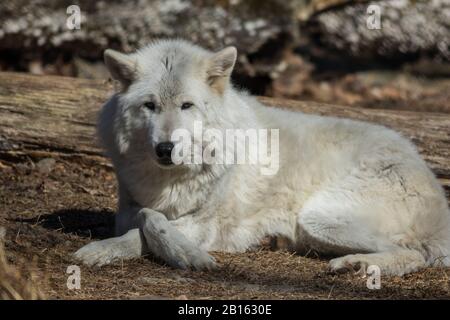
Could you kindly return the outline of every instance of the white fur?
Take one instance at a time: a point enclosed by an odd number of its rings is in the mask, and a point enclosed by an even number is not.
[[[206,251],[241,252],[257,244],[267,235],[281,235],[291,240],[293,248],[300,252],[311,248],[323,253],[338,256],[329,263],[334,272],[377,264],[384,275],[400,275],[439,263],[450,266],[450,215],[443,190],[412,144],[395,132],[382,126],[350,120],[310,115],[264,106],[252,97],[227,85],[230,70],[224,70],[222,88],[213,87],[214,79],[207,79],[211,67],[217,72],[217,60],[225,51],[215,54],[183,41],[156,41],[131,56],[137,74],[130,86],[112,97],[104,106],[99,121],[99,134],[116,170],[120,192],[120,200],[116,223],[117,237],[89,244],[78,251],[76,257],[89,264],[101,264],[150,252],[176,267],[210,268],[215,264]],[[182,127],[192,131],[193,120],[202,120],[205,128],[276,128],[280,130],[280,169],[275,176],[263,176],[257,165],[186,165],[168,169],[156,164],[154,150],[155,144],[168,140],[173,129]],[[160,108],[156,113],[148,111],[141,105],[149,99],[154,99]],[[181,110],[180,106],[187,99],[195,104],[190,110]]]

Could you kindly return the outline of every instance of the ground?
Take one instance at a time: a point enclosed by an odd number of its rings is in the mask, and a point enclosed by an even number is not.
[[[6,227],[5,247],[9,263],[32,277],[47,298],[66,299],[154,299],[158,298],[201,299],[368,299],[450,298],[450,269],[432,268],[402,277],[381,277],[381,290],[369,290],[366,285],[367,279],[354,274],[332,275],[327,272],[327,260],[312,253],[305,257],[284,251],[273,251],[266,245],[257,250],[240,254],[213,253],[219,263],[218,270],[211,272],[198,272],[175,270],[149,257],[128,261],[100,268],[81,266],[81,290],[71,290],[67,288],[67,267],[76,263],[70,255],[92,239],[101,239],[109,236],[113,220],[113,214],[117,201],[114,173],[109,166],[95,166],[62,159],[46,159],[36,163],[30,159],[27,163],[0,163],[0,224]]]

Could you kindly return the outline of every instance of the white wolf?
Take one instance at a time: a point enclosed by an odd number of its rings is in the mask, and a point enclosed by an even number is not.
[[[258,244],[266,236],[282,236],[290,240],[293,250],[300,252],[311,249],[336,257],[329,262],[330,270],[337,272],[349,270],[364,271],[370,265],[378,265],[383,275],[401,275],[435,264],[450,265],[450,215],[443,189],[411,143],[393,131],[381,126],[350,120],[310,115],[264,106],[252,97],[229,84],[237,53],[233,46],[214,53],[181,40],[159,40],[132,54],[127,55],[111,50],[105,51],[105,62],[112,76],[121,82],[122,90],[113,96],[104,106],[99,119],[98,132],[115,168],[119,185],[119,206],[116,218],[116,237],[88,244],[75,253],[75,257],[89,265],[104,265],[121,259],[137,257],[149,253],[160,258],[170,265],[178,268],[211,269],[217,264],[208,251],[240,252]],[[187,164],[173,165],[169,159],[175,142],[170,140],[171,134],[177,127],[192,130],[193,121],[202,121],[204,130],[211,128],[222,130],[229,128],[279,128],[279,169],[276,175],[262,175],[258,165]]]

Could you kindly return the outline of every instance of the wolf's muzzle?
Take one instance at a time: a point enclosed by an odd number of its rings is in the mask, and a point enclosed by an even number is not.
[[[156,154],[160,163],[165,165],[169,165],[173,163],[171,158],[171,154],[174,147],[174,144],[171,142],[164,142],[157,144],[157,145],[155,149]]]

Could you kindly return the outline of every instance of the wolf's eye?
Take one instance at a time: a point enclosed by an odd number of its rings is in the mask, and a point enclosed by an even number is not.
[[[186,102],[182,104],[181,109],[183,110],[191,108],[193,105],[193,103]]]
[[[151,102],[146,102],[145,104],[144,102],[144,107],[145,107],[150,110],[154,111],[155,109],[155,103]]]

